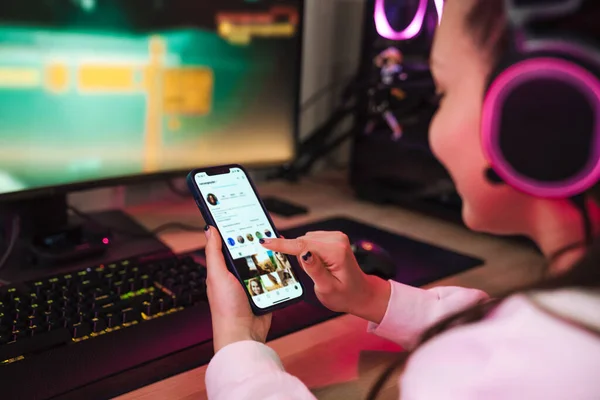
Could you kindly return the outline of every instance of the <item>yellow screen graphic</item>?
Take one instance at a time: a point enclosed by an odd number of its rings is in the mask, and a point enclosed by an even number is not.
[[[78,75],[78,87],[81,92],[132,92],[138,90],[135,77],[136,73],[135,68],[128,66],[100,65],[83,65],[79,68]]]
[[[217,16],[218,31],[219,35],[233,44],[242,45],[247,45],[251,41],[253,37],[292,37],[295,35],[299,21],[299,17],[296,9],[287,7],[274,7],[267,13],[234,12],[222,13]]]
[[[212,69],[207,68],[178,68],[164,70],[164,109],[166,114],[173,115],[205,115],[209,113],[211,109],[212,95],[214,81]]]

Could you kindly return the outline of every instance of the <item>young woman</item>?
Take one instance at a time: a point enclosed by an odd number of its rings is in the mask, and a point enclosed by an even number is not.
[[[493,66],[508,46],[504,0],[448,0],[436,37],[432,57],[432,70],[443,101],[430,129],[430,141],[435,154],[450,172],[464,201],[463,218],[470,228],[491,233],[527,235],[535,241],[548,259],[548,275],[536,286],[491,300],[482,291],[444,286],[426,291],[363,274],[354,259],[347,237],[339,233],[315,232],[294,240],[268,239],[262,245],[268,249],[298,256],[302,266],[314,281],[317,295],[324,305],[334,310],[354,314],[369,321],[369,331],[399,343],[411,353],[406,361],[399,385],[401,399],[529,399],[600,399],[600,247],[598,243],[588,248],[586,234],[597,230],[600,225],[600,214],[590,195],[579,205],[572,200],[543,198],[525,194],[508,184],[496,184],[484,172],[490,166],[480,144],[484,94]],[[270,325],[270,316],[254,317],[242,287],[227,270],[221,252],[221,241],[215,228],[207,227],[208,292],[213,321],[215,356],[208,367],[206,381],[209,399],[313,399],[313,395],[300,381],[284,371],[276,354],[263,344]],[[578,14],[561,20],[560,27],[567,30],[593,30],[600,19],[600,1],[588,0]],[[584,207],[591,225],[583,230]]]

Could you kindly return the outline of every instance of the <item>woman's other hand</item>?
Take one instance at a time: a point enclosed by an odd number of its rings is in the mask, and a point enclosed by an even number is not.
[[[314,282],[316,295],[323,305],[334,311],[349,313],[379,324],[386,312],[391,292],[390,283],[379,278],[365,274],[360,268],[354,256],[348,237],[340,232],[321,232],[309,232],[304,236],[294,239],[265,239],[260,241],[264,247],[270,250],[296,256],[304,269]]]

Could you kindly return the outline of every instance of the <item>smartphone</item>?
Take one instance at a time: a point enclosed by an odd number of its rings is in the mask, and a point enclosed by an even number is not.
[[[263,315],[300,301],[304,294],[304,289],[287,255],[265,249],[259,242],[261,238],[275,238],[279,235],[246,170],[240,165],[228,165],[194,170],[188,175],[187,182],[205,221],[219,231],[223,242],[223,252],[229,269],[238,279],[244,288],[255,315]]]

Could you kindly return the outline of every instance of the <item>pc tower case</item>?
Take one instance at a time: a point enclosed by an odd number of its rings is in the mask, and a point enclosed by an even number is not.
[[[460,200],[446,171],[433,155],[428,143],[428,131],[431,120],[437,108],[435,87],[429,68],[429,56],[434,32],[438,25],[442,13],[443,0],[368,0],[364,33],[363,50],[358,80],[362,83],[351,158],[350,177],[352,187],[359,198],[380,203],[393,203],[452,220],[460,222]]]

